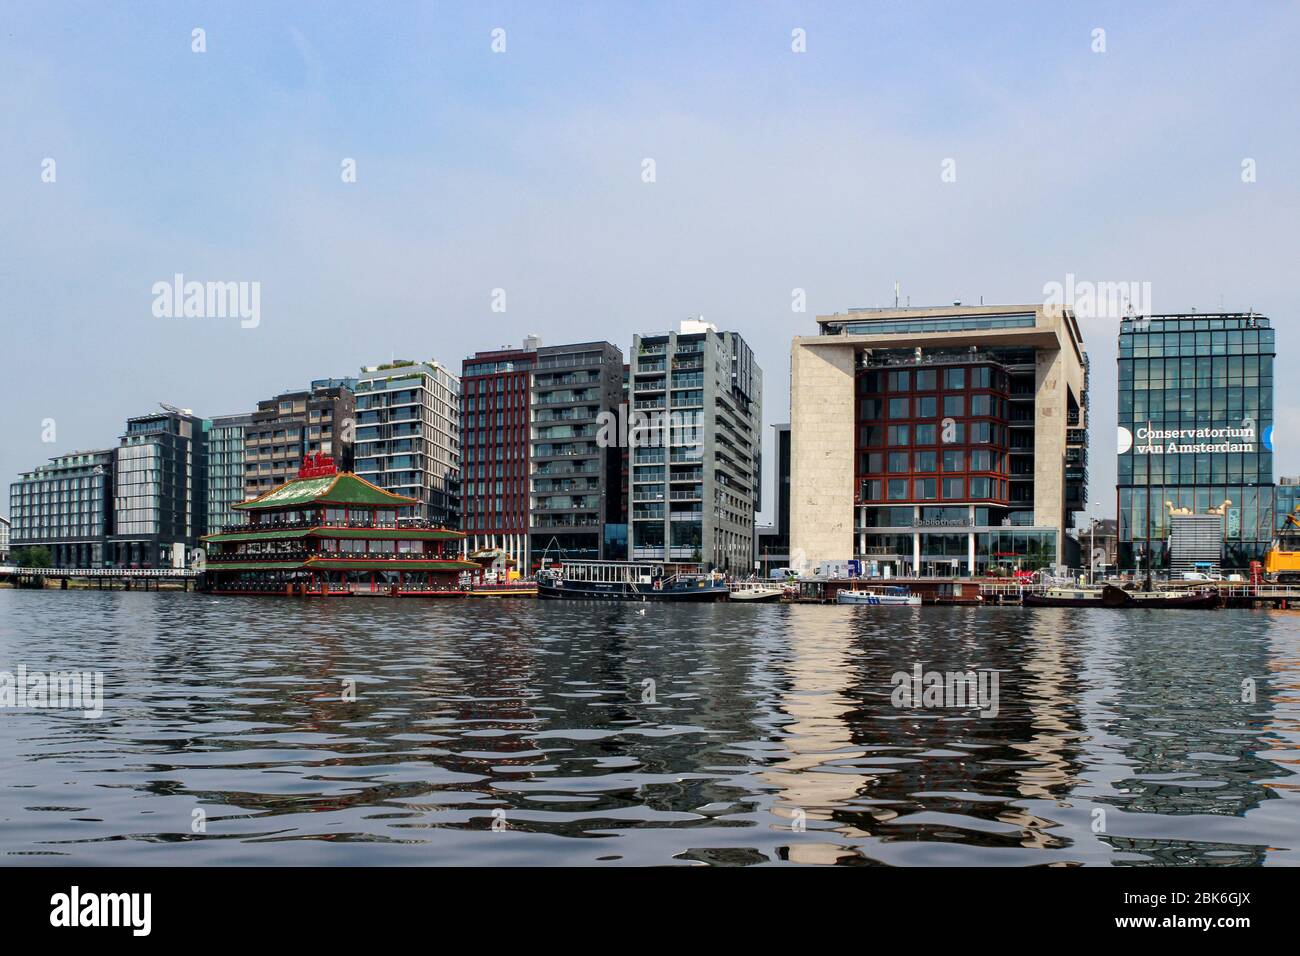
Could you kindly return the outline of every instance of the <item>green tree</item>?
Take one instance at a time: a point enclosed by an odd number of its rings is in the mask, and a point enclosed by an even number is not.
[[[52,556],[47,547],[36,546],[19,549],[14,552],[16,565],[21,568],[49,568],[53,566]]]

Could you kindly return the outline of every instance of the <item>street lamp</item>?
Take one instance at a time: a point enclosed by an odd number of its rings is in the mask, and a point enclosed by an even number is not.
[[[1095,531],[1098,520],[1095,516],[1091,518],[1090,533],[1089,563],[1088,586],[1094,585],[1095,555]],[[1098,507],[1098,503],[1092,502],[1089,507],[1094,510]]]

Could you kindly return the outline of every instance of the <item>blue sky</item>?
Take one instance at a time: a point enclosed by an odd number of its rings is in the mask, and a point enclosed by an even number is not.
[[[0,31],[0,312],[5,332],[6,414],[0,425],[0,474],[5,480],[61,451],[115,445],[125,418],[170,402],[209,416],[247,410],[274,392],[392,357],[437,358],[456,367],[465,355],[539,333],[548,343],[604,337],[626,349],[634,332],[663,330],[696,313],[749,339],[765,372],[767,422],[787,419],[790,336],[813,332],[815,314],[890,302],[895,279],[914,303],[1041,301],[1045,282],[1150,281],[1155,311],[1255,309],[1273,317],[1285,355],[1292,353],[1300,178],[1296,3],[1026,4],[901,3],[641,4],[12,4]],[[228,319],[155,319],[150,287],[180,271],[190,278],[261,282],[261,325],[249,330]],[[1114,506],[1115,322],[1096,318],[1083,324],[1093,364],[1092,498],[1109,514]],[[1299,474],[1300,385],[1278,362],[1277,472]],[[791,289],[807,290],[808,313],[791,313]],[[807,53],[791,52],[793,28],[807,30]],[[192,28],[206,30],[207,53],[191,52]],[[343,158],[357,160],[357,182],[340,181]],[[491,30],[506,29],[506,53],[491,52]],[[957,160],[957,182],[940,181],[943,159]],[[1256,160],[1257,182],[1241,183],[1241,161]],[[495,288],[507,290],[507,312],[490,311]],[[57,181],[41,182],[43,159],[57,161]],[[644,158],[656,160],[656,182],[641,182]],[[1094,27],[1106,30],[1106,52],[1092,52]],[[41,442],[47,418],[58,426],[55,443]]]

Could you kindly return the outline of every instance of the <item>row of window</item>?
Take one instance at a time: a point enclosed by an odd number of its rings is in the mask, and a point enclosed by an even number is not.
[[[858,380],[860,394],[871,394],[885,392],[903,392],[918,391],[938,390],[940,380],[944,389],[963,391],[968,387],[972,389],[989,389],[1006,390],[1006,375],[988,366],[967,367],[958,366],[937,369],[897,370],[893,371],[871,370],[861,373]]]
[[[1005,447],[1008,430],[1006,426],[986,421],[950,422],[941,427],[930,424],[879,426],[866,426],[860,429],[859,442],[861,447],[883,447],[894,448],[912,445],[918,446],[972,444],[994,444]]]
[[[937,451],[917,451],[869,452],[860,454],[860,466],[862,474],[875,475],[886,473],[932,472],[940,470],[947,473],[984,472],[1002,472],[1005,457],[1002,453],[985,449],[959,449]]]
[[[931,478],[868,479],[861,482],[861,500],[866,501],[882,501],[937,500],[941,497],[945,500],[1006,500],[1007,482],[1003,479],[984,477],[945,477],[941,479]]]
[[[883,411],[888,419],[938,418],[941,408],[943,417],[962,417],[968,415],[978,417],[1006,418],[1008,414],[1008,403],[1001,397],[989,394],[951,394],[940,396],[924,396],[882,399],[874,398],[863,398],[859,404],[859,416],[862,421],[880,420]]]

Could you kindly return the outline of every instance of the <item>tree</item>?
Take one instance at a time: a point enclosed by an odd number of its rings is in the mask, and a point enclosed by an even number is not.
[[[16,565],[20,568],[49,568],[53,566],[52,556],[48,548],[36,546],[19,549],[14,552]]]

